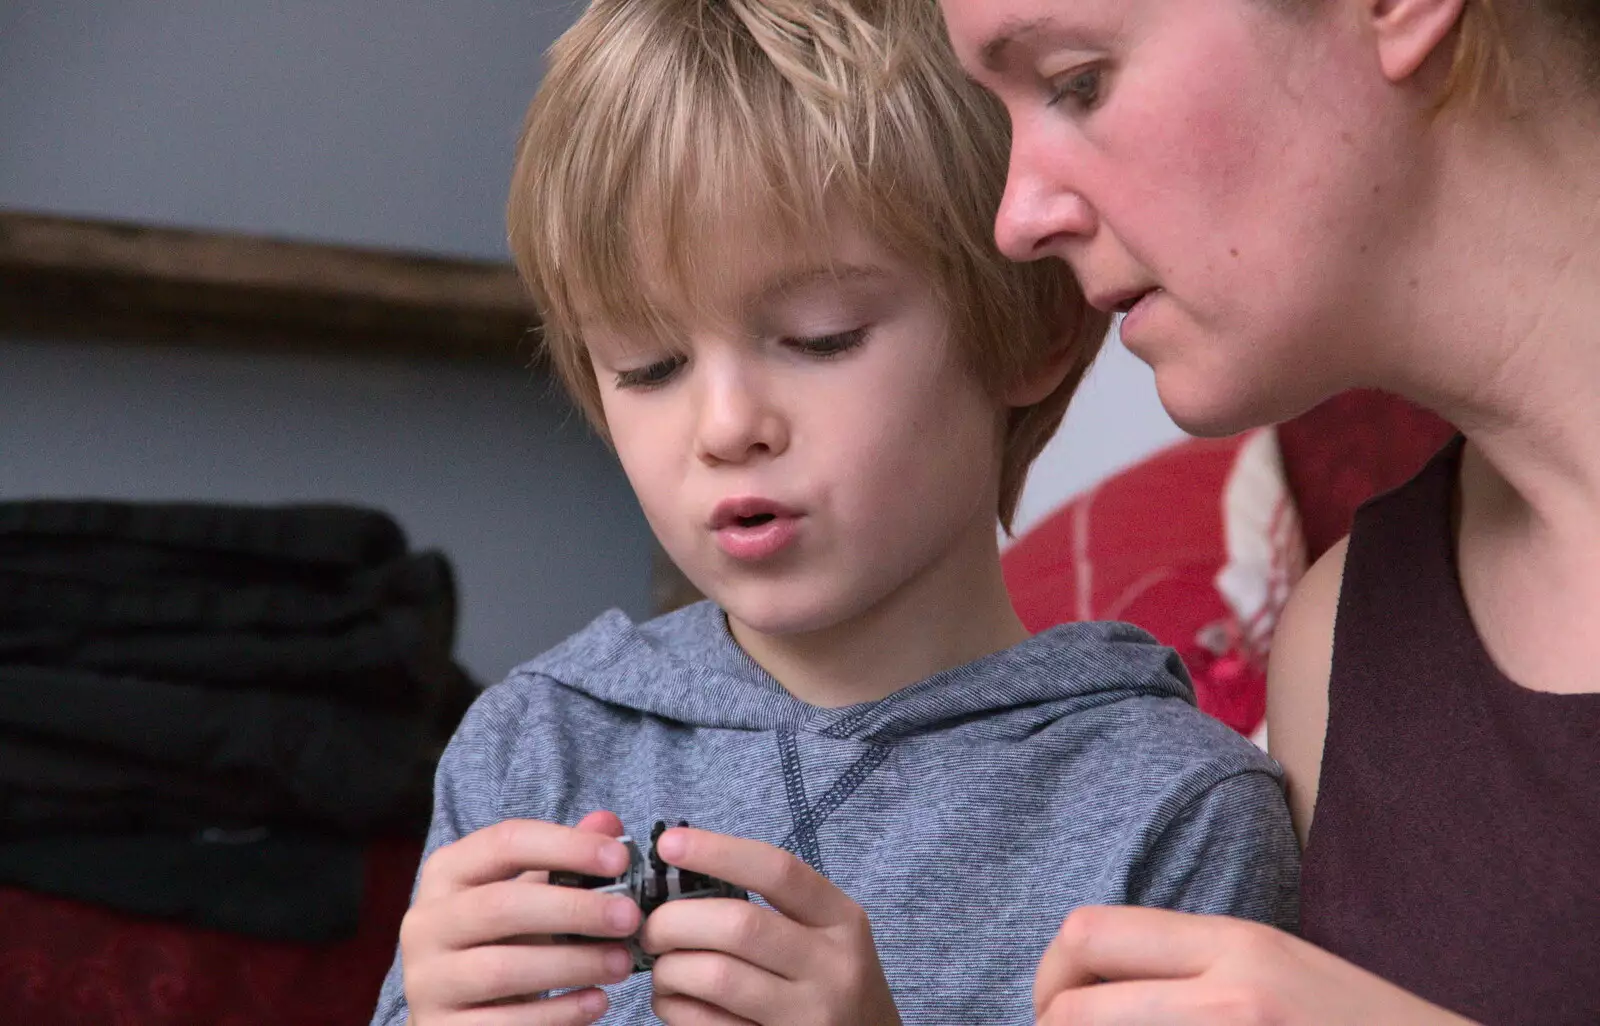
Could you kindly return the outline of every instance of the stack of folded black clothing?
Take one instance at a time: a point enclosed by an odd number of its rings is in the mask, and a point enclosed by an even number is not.
[[[298,940],[332,940],[352,933],[359,918],[364,846],[373,838],[424,833],[436,760],[477,688],[451,658],[457,608],[451,567],[441,554],[409,551],[402,529],[384,513],[341,505],[264,507],[67,501],[0,502],[0,882],[219,928]]]

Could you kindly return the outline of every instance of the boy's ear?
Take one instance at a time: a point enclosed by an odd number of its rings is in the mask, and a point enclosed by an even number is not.
[[[1063,341],[1045,355],[1038,364],[1004,392],[1002,398],[1006,405],[1015,408],[1022,408],[1035,405],[1051,395],[1062,383],[1076,362],[1077,355],[1076,344]]]
[[[1414,74],[1460,23],[1466,0],[1358,0],[1376,41],[1380,65],[1386,77],[1392,82],[1400,82]]]

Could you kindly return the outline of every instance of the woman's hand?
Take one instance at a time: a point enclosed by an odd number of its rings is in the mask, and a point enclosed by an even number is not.
[[[641,940],[645,950],[659,954],[654,965],[654,1012],[670,1026],[724,1026],[753,1023],[797,1026],[897,1026],[899,1018],[876,952],[869,921],[859,905],[793,854],[764,843],[678,827],[661,835],[656,850],[669,863],[759,892],[778,912],[748,902],[717,898],[670,902],[654,911],[645,924]]]
[[[1268,926],[1230,918],[1135,907],[1094,907],[1073,911],[1040,961],[1035,980],[1035,1008],[1040,1026],[1205,1026],[1209,1024],[1257,1023],[1368,1026],[1465,1026],[1470,1021],[1430,1004],[1302,940]]]

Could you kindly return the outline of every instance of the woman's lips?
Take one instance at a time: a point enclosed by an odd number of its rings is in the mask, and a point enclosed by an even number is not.
[[[1144,293],[1128,304],[1119,323],[1119,331],[1125,342],[1131,333],[1136,333],[1141,322],[1148,313],[1154,300],[1163,294],[1163,289],[1157,288]]]

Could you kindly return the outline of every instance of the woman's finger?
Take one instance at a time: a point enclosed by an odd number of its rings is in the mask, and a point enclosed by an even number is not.
[[[1200,981],[1185,979],[1106,983],[1068,990],[1057,995],[1038,1015],[1037,1026],[1231,1026],[1236,1023],[1269,1021],[1261,1016],[1262,1010],[1243,1007],[1241,994],[1222,994]]]
[[[1071,912],[1043,956],[1035,973],[1034,1001],[1038,1013],[1060,992],[1104,981],[1148,979],[1175,979],[1197,976],[1213,963],[1220,952],[1240,938],[1239,929],[1248,925],[1223,917],[1198,915],[1138,907],[1084,907]]]

